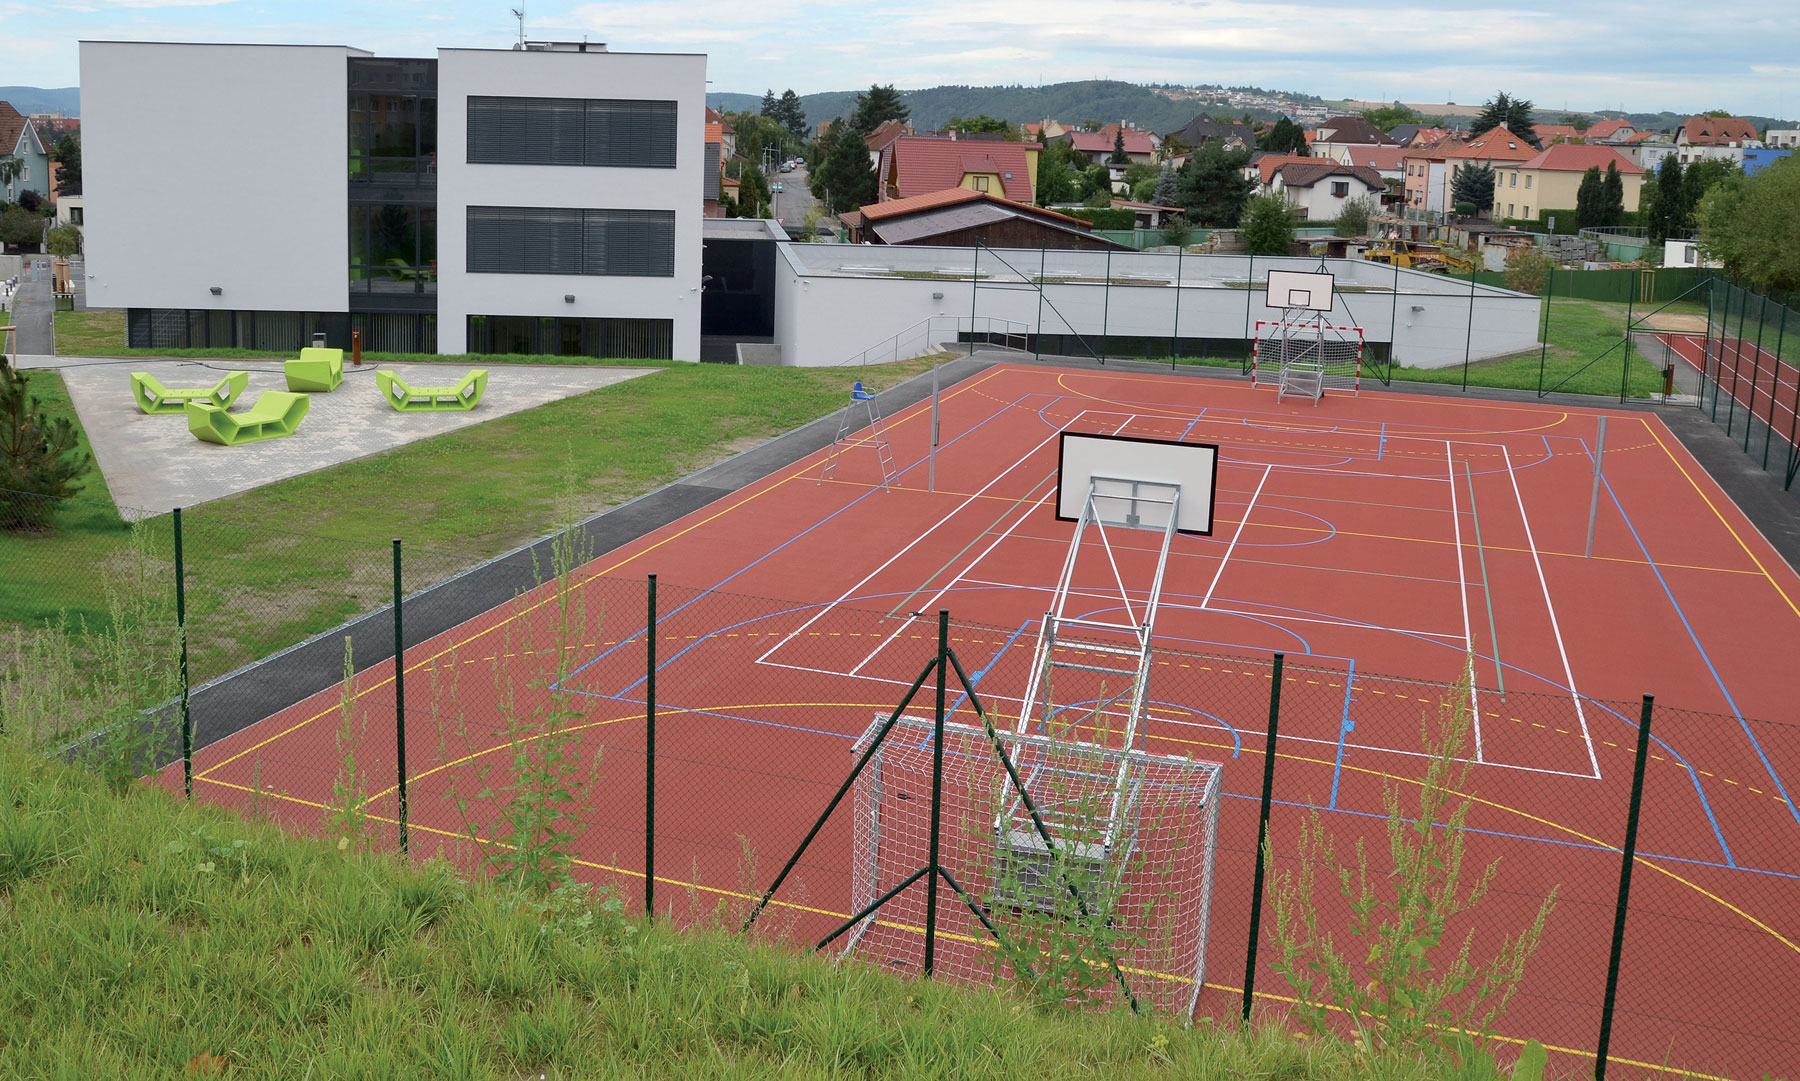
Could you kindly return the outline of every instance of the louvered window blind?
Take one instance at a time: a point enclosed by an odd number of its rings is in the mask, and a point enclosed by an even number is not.
[[[673,277],[675,212],[655,210],[543,208],[471,206],[467,208],[467,270],[471,273],[506,273],[609,276]]]
[[[676,167],[677,105],[676,101],[472,96],[468,98],[467,155],[469,163],[660,168]]]

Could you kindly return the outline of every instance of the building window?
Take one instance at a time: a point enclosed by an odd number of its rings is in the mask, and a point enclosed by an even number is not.
[[[985,192],[989,191],[989,177],[979,175],[972,178],[973,184],[973,190],[980,192]]]
[[[1525,187],[1528,189],[1532,187],[1534,177],[1528,173],[1525,178]]]
[[[1523,212],[1522,217],[1529,219],[1531,215],[1529,204],[1523,205]]]
[[[467,240],[466,263],[468,273],[509,273],[567,275],[673,277],[675,216],[674,211],[471,206],[467,208]]]
[[[471,163],[656,168],[676,167],[677,105],[675,101],[501,97],[472,96],[468,99],[467,160]]]
[[[1347,197],[1348,193],[1348,185],[1347,181],[1334,181],[1331,185],[1331,194],[1335,197]]]
[[[1508,217],[1516,217],[1514,204],[1508,204]]]
[[[636,359],[672,359],[673,320],[666,319],[598,318],[540,318],[516,316],[470,315],[467,319],[466,350],[472,354],[539,354]]]
[[[1518,179],[1518,172],[1513,172],[1509,174],[1509,187],[1516,187]]]

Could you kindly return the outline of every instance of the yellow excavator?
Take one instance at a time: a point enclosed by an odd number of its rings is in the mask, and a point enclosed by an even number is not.
[[[1473,273],[1479,268],[1466,252],[1433,244],[1416,243],[1394,238],[1375,240],[1363,253],[1363,259],[1382,264],[1434,273]]]

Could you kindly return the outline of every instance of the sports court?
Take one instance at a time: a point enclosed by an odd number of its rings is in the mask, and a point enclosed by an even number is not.
[[[1613,1054],[1616,1063],[1665,1064],[1696,1077],[1752,1076],[1800,1058],[1800,1044],[1774,1004],[1799,1002],[1800,729],[1784,725],[1794,711],[1776,647],[1800,629],[1800,581],[1653,414],[1334,388],[1316,403],[1233,381],[1000,364],[942,394],[936,455],[930,400],[883,420],[895,474],[867,442],[808,458],[581,568],[582,611],[561,686],[578,694],[583,747],[603,751],[582,846],[589,875],[642,899],[646,680],[643,577],[657,573],[658,909],[695,913],[755,896],[793,850],[851,767],[853,741],[903,693],[933,654],[938,609],[952,613],[952,645],[998,724],[1016,723],[1030,678],[1032,651],[1075,526],[1057,517],[1058,450],[1064,432],[1211,445],[1218,449],[1211,535],[1178,534],[1170,541],[1141,738],[1147,750],[1222,764],[1224,794],[1200,1013],[1223,1017],[1238,1010],[1273,652],[1286,654],[1272,839],[1281,873],[1305,807],[1319,807],[1346,853],[1357,836],[1381,846],[1383,786],[1407,787],[1419,768],[1421,722],[1461,679],[1471,682],[1471,865],[1502,857],[1501,880],[1479,910],[1478,954],[1525,925],[1550,887],[1563,889],[1536,961],[1500,1032],[1591,1055],[1611,924],[1641,694],[1658,702]],[[490,810],[480,769],[507,769],[501,707],[542,701],[553,591],[548,588],[405,652],[411,820],[415,846],[436,837],[451,851]],[[333,799],[341,695],[336,688],[254,725],[197,756],[196,791],[313,826]],[[843,814],[829,823],[773,906],[793,933],[816,938],[852,913],[851,824]],[[1158,538],[1141,530],[1113,536],[1110,567],[1075,580],[1068,594],[1095,618],[1144,602]],[[359,675],[354,706],[381,724],[394,713],[391,666]],[[1609,418],[1590,557],[1585,555],[1600,417]],[[392,777],[392,753],[371,739],[359,757],[374,777]],[[383,821],[396,814],[391,787],[366,807]],[[1258,997],[1287,990],[1264,965]],[[961,695],[953,719],[976,719]]]

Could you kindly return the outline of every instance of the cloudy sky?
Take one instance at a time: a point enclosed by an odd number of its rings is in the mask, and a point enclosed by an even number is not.
[[[689,0],[650,2],[525,0],[527,37],[603,40],[615,49],[708,52],[712,90],[759,92],[767,86],[807,93],[891,82],[904,89],[948,83],[1027,84],[1099,77],[1141,82],[1242,84],[1367,99],[1478,103],[1500,88],[1549,108],[1697,111],[1710,108],[1800,118],[1800,5],[1791,0],[1736,0],[1722,8],[1689,0],[1640,0],[1628,6],[1604,0],[1386,0],[1324,0],[1308,4],[1239,0],[783,0]],[[504,46],[518,34],[506,0],[53,0],[0,0],[5,66],[0,82],[51,87],[78,84],[77,41],[84,38],[351,44],[386,55],[429,55],[436,46]]]

